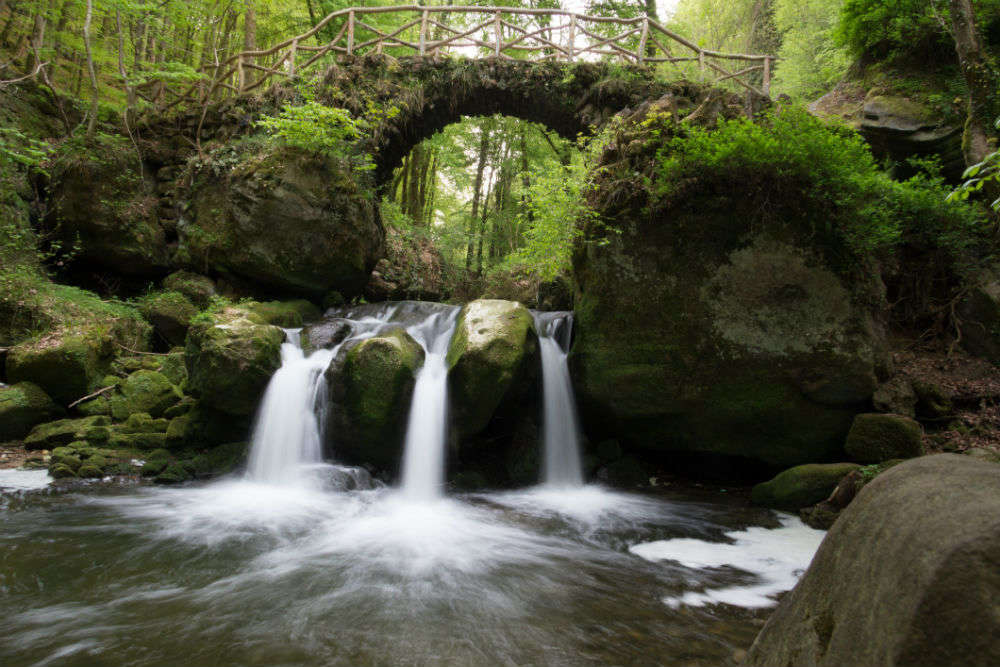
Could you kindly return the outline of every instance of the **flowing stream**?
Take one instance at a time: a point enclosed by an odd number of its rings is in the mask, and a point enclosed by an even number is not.
[[[583,486],[583,477],[579,446],[579,427],[573,391],[568,366],[568,355],[571,341],[573,317],[570,312],[537,312],[533,314],[539,338],[543,380],[543,420],[544,482],[546,486],[554,488],[578,488]]]
[[[727,665],[737,649],[748,648],[779,592],[792,586],[824,535],[803,525],[794,517],[752,507],[728,494],[694,489],[647,495],[620,493],[582,484],[577,426],[566,361],[571,321],[569,314],[539,314],[545,396],[545,485],[519,492],[443,495],[444,448],[447,437],[446,352],[458,312],[454,307],[406,302],[365,306],[329,315],[325,324],[347,328],[337,343],[306,356],[294,330],[282,349],[282,362],[261,404],[246,472],[218,480],[173,488],[101,485],[40,488],[19,476],[0,474],[0,666],[9,667],[165,667],[178,665],[344,667],[493,667],[500,665],[603,667],[610,665]],[[401,488],[374,484],[363,470],[323,463],[325,367],[350,343],[402,325],[427,351],[410,408]]]

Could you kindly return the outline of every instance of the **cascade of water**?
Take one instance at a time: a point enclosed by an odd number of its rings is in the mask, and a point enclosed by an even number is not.
[[[562,488],[579,487],[583,485],[583,479],[579,448],[579,427],[567,361],[572,329],[572,312],[535,312],[534,316],[536,328],[538,333],[542,365],[544,401],[543,424],[544,464],[544,482],[546,486]]]
[[[448,412],[446,355],[455,328],[459,308],[452,308],[434,313],[419,323],[408,328],[408,332],[425,350],[424,363],[416,378],[407,427],[404,453],[402,489],[408,497],[421,500],[433,499],[441,495],[444,481],[445,451]]]
[[[254,481],[291,485],[311,482],[309,467],[322,462],[322,434],[327,406],[324,372],[339,348],[319,350],[308,356],[304,354],[300,340],[300,330],[286,330],[286,340],[281,347],[281,366],[271,379],[259,409],[253,433],[247,476]]]

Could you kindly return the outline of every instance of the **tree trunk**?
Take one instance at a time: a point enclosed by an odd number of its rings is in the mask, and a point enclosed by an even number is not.
[[[976,25],[974,11],[971,0],[949,0],[952,28],[958,60],[969,91],[968,115],[963,140],[963,151],[967,165],[979,163],[990,153],[996,150],[992,125],[998,113],[997,99],[1000,81],[982,46],[982,40]]]
[[[466,258],[466,272],[468,273],[471,269],[472,260],[474,251],[474,240],[477,223],[483,176],[486,163],[487,153],[489,145],[489,133],[486,127],[481,127],[481,138],[479,151],[476,177],[474,185],[474,194],[470,219],[468,229],[467,251]]]
[[[645,0],[645,13],[648,19],[658,21],[658,10],[656,0]],[[650,39],[650,41],[646,47],[646,56],[651,58],[656,56],[656,51],[655,46]]]
[[[256,34],[257,28],[255,10],[253,2],[248,0],[246,4],[246,9],[244,19],[244,50],[249,51],[256,50]]]
[[[96,127],[99,104],[99,88],[92,54],[90,28],[91,28],[93,9],[93,0],[87,0],[85,19],[83,29],[84,44],[88,71],[92,88],[92,97],[87,128],[87,138],[92,139]]]

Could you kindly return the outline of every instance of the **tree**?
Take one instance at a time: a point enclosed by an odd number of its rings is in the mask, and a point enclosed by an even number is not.
[[[995,136],[992,131],[992,123],[998,112],[997,98],[1000,93],[1000,79],[983,46],[971,0],[949,0],[952,30],[958,61],[969,91],[968,102],[968,113],[963,140],[963,150],[967,165],[973,165],[982,162],[995,148]]]

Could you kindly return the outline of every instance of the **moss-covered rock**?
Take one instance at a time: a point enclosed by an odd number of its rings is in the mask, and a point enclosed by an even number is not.
[[[154,479],[155,483],[160,484],[178,484],[189,480],[193,477],[185,467],[179,463],[171,463],[161,472]]]
[[[165,448],[167,441],[166,434],[162,432],[148,433],[127,433],[115,432],[109,441],[109,445],[116,448],[127,449],[152,450]]]
[[[164,375],[156,371],[140,370],[129,375],[111,398],[112,413],[115,419],[123,420],[134,414],[143,413],[153,417],[159,417],[168,409],[181,401],[183,395]]]
[[[155,419],[150,415],[146,413],[134,413],[129,415],[125,422],[114,427],[115,433],[131,434],[142,433],[164,433],[168,430],[169,420],[162,418]]]
[[[154,276],[166,273],[170,260],[166,233],[159,223],[154,180],[143,172],[134,149],[127,139],[101,139],[87,150],[74,150],[58,157],[54,166],[51,190],[52,224],[67,248],[80,241],[80,253],[75,262],[134,276]]]
[[[196,405],[184,414],[173,417],[169,422],[166,431],[167,435],[166,446],[172,450],[184,448],[202,449],[211,448],[224,444],[245,440],[251,433],[251,415],[237,416],[212,409],[202,405]]]
[[[337,457],[347,461],[369,463],[383,469],[393,469],[399,463],[416,375],[424,359],[424,350],[406,331],[400,328],[363,340],[331,363],[327,371],[327,377],[333,409],[331,428],[332,446]]]
[[[902,462],[902,459],[893,459],[882,463],[866,465],[850,472],[841,479],[828,497],[812,506],[800,509],[799,513],[804,523],[814,528],[828,531],[841,513],[853,500],[861,489],[885,471]]]
[[[76,474],[73,469],[65,465],[60,464],[52,467],[49,471],[49,475],[55,479],[75,478]]]
[[[190,459],[189,464],[192,473],[198,477],[204,477],[225,474],[231,472],[244,463],[249,445],[245,442],[236,442],[221,445],[208,449]]]
[[[183,345],[190,320],[198,313],[198,308],[184,295],[176,290],[151,294],[140,300],[139,307],[144,317],[153,325],[155,333],[170,345]]]
[[[98,466],[88,463],[82,465],[77,472],[77,476],[81,478],[85,478],[98,479],[104,476],[103,470]]]
[[[92,427],[101,426],[107,426],[110,422],[106,416],[93,416],[79,419],[64,419],[35,426],[24,440],[25,448],[29,450],[50,449],[76,441],[83,440]]]
[[[374,265],[384,253],[384,234],[373,196],[357,184],[358,172],[351,172],[318,155],[280,146],[264,148],[250,144],[226,147],[238,151],[238,161],[220,177],[208,164],[197,166],[190,199],[189,220],[179,226],[181,254],[194,263],[270,288],[314,293],[318,298],[333,288],[351,296],[360,294]]]
[[[768,173],[765,187],[693,170],[658,186],[670,191],[669,197],[652,191],[636,173],[655,179],[663,167],[664,140],[677,133],[675,103],[667,98],[629,116],[604,153],[588,202],[598,216],[574,251],[576,333],[570,363],[584,424],[593,439],[619,438],[626,449],[665,459],[675,450],[743,457],[778,466],[837,460],[854,415],[868,404],[879,375],[889,363],[884,333],[885,292],[870,258],[854,254],[839,235],[821,231],[832,202],[804,204],[801,182],[782,175],[782,164],[754,164],[753,174]],[[753,162],[754,147],[743,146],[746,162]]]
[[[19,439],[28,434],[35,425],[63,416],[64,410],[53,402],[51,398],[38,386],[30,382],[21,382],[10,386],[0,386],[0,442]]]
[[[280,347],[286,335],[279,328],[261,323],[259,317],[244,309],[231,307],[220,313],[200,316],[191,324],[185,349],[185,362],[188,373],[187,389],[204,406],[233,415],[244,416],[253,414],[272,374],[280,365]]]
[[[870,413],[857,415],[846,440],[845,450],[853,460],[864,463],[879,463],[892,459],[903,459],[921,456],[924,452],[922,441],[922,429],[917,421],[901,415]]]
[[[794,467],[782,472],[772,479],[754,486],[751,497],[754,504],[777,509],[796,511],[804,507],[815,504],[826,499],[837,486],[841,479],[862,466],[852,463],[834,463],[832,464],[807,464]]]
[[[186,271],[177,271],[167,276],[163,281],[164,290],[180,293],[200,308],[206,308],[217,293],[215,283],[208,277]]]
[[[171,383],[180,388],[186,383],[187,377],[187,370],[185,364],[183,347],[178,347],[171,349],[167,356],[161,357],[161,364],[159,370]]]
[[[461,436],[476,434],[485,429],[501,404],[524,390],[526,385],[535,379],[539,362],[537,337],[530,312],[520,303],[498,300],[478,300],[465,305],[461,311],[447,355],[449,389],[453,413],[453,422]]]
[[[320,318],[321,314],[318,308],[308,300],[294,300],[292,301],[275,301],[254,303],[249,306],[250,310],[259,315],[266,323],[285,328],[301,327],[305,322],[314,321]]]
[[[148,349],[151,327],[137,318],[123,317],[101,320],[96,318],[68,328],[61,328],[13,347],[7,353],[6,368],[8,380],[13,383],[29,381],[38,385],[59,404],[67,405],[85,396],[97,387],[115,357],[121,350],[121,346],[142,350]]]

